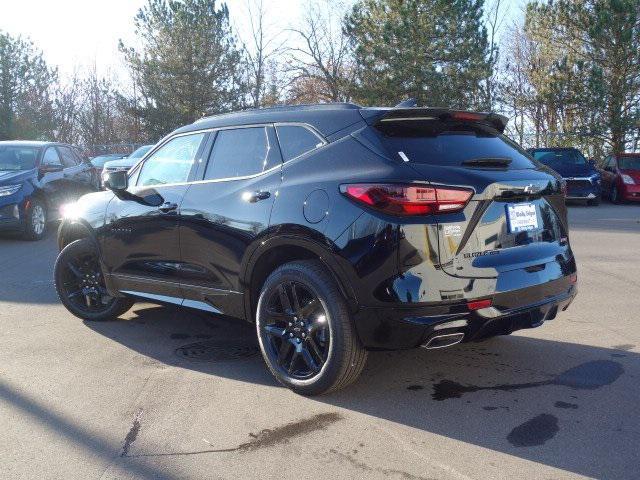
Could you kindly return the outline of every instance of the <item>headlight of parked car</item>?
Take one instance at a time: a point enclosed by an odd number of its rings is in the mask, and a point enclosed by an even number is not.
[[[635,183],[632,177],[626,174],[622,174],[621,177],[624,184],[631,185],[635,184]]]
[[[596,173],[590,177],[591,182],[597,185],[600,185],[601,181],[601,175]]]
[[[19,184],[17,185],[1,186],[0,189],[0,197],[8,196],[13,194],[19,191],[23,184]]]

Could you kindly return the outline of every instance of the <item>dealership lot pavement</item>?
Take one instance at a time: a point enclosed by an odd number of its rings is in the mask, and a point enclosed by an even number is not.
[[[0,236],[0,478],[24,479],[223,478],[334,478],[459,479],[638,478],[640,434],[640,206],[604,204],[597,208],[571,207],[572,244],[578,259],[580,293],[569,311],[537,329],[446,350],[372,353],[362,378],[350,388],[328,396],[306,399],[277,385],[257,354],[252,329],[244,324],[176,308],[138,304],[119,321],[100,323],[81,322],[60,306],[50,277],[56,250],[54,235],[37,244]]]

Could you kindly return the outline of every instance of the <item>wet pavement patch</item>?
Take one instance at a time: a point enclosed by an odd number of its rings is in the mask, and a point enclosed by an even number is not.
[[[560,401],[556,401],[554,405],[556,408],[567,409],[577,409],[580,407],[576,404]]]
[[[140,421],[143,413],[143,409],[139,409],[135,416],[131,427],[125,438],[121,454],[121,458],[127,456],[131,447],[137,438],[140,430],[141,425]]]
[[[249,358],[257,355],[259,351],[257,345],[251,343],[210,340],[190,344],[177,348],[175,353],[178,357],[195,362],[217,362]]]
[[[241,452],[253,451],[278,445],[288,443],[291,439],[303,436],[317,431],[324,430],[331,425],[341,420],[343,416],[334,412],[317,414],[305,419],[293,422],[271,429],[265,429],[256,434],[250,433],[251,440],[234,447],[195,451],[154,453],[134,455],[136,457],[184,456],[210,453]]]
[[[416,391],[424,389],[425,388],[421,385],[411,385],[407,387],[407,390],[414,391]]]
[[[453,398],[459,398],[466,393],[486,390],[499,391],[512,391],[549,385],[559,385],[580,390],[593,390],[612,383],[624,373],[624,369],[620,363],[609,360],[598,360],[581,364],[563,372],[553,379],[534,382],[515,384],[502,384],[490,386],[463,385],[453,381],[445,379],[434,385],[432,396],[433,400],[440,401]]]
[[[558,419],[554,416],[550,414],[541,414],[514,428],[507,437],[507,440],[513,445],[517,447],[526,447],[542,445],[555,436],[559,430],[558,423]]]

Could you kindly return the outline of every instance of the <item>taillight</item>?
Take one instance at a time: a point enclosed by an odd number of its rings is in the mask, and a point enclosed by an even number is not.
[[[438,187],[427,186],[392,184],[347,184],[340,187],[343,194],[357,201],[389,214],[407,216],[445,213],[461,211],[473,195],[473,190],[436,186]]]
[[[451,119],[462,121],[478,121],[483,120],[487,116],[484,114],[472,112],[460,111],[455,111],[450,113]]]

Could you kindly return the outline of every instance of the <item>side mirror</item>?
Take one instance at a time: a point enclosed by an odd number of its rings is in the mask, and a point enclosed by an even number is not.
[[[125,191],[128,187],[128,172],[125,170],[121,170],[117,171],[112,171],[107,173],[104,177],[104,187],[115,192],[120,191]]]

